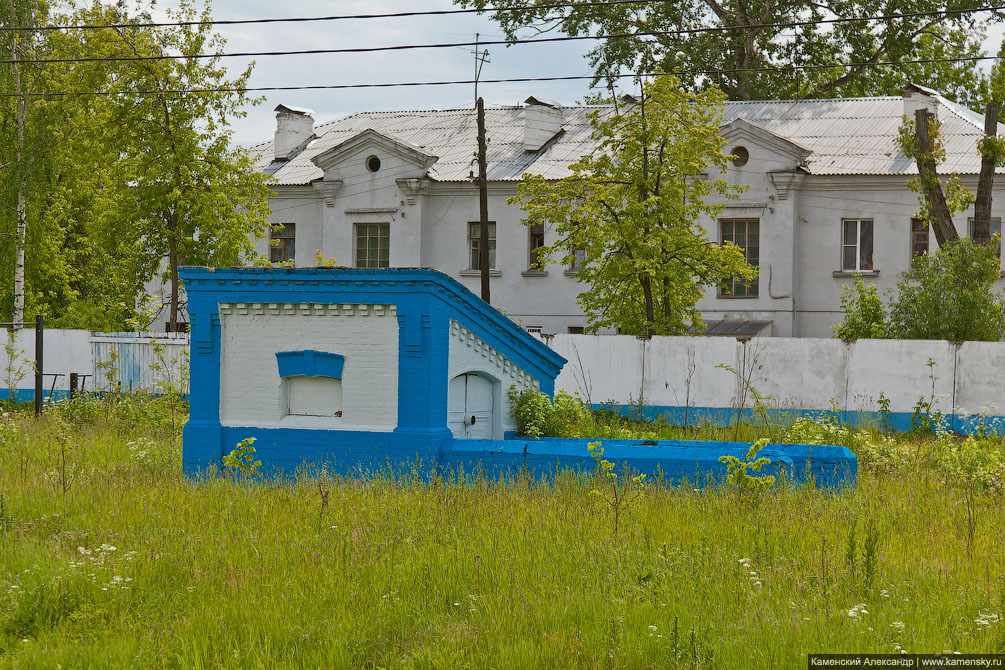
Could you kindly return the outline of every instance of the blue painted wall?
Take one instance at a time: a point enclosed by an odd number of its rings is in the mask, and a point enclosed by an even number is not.
[[[515,476],[522,470],[537,478],[547,478],[564,468],[585,472],[595,470],[596,464],[588,449],[589,439],[543,438],[539,440],[516,439],[503,441],[477,440],[450,440],[443,445],[439,462],[445,468],[469,473],[480,472],[490,478]],[[743,461],[751,445],[747,443],[695,441],[598,440],[604,449],[603,457],[620,467],[626,466],[634,473],[644,473],[650,479],[662,478],[667,484],[679,484],[684,481],[700,487],[724,482],[728,468],[717,459],[724,455],[732,455]],[[843,446],[770,444],[760,450],[759,455],[770,458],[771,464],[763,468],[761,474],[783,476],[792,481],[804,482],[810,477],[817,486],[833,488],[855,485],[857,477],[857,457]]]
[[[824,415],[833,415],[840,423],[860,427],[882,427],[883,416],[878,412],[872,412],[789,409],[765,409],[765,418],[786,425],[802,417],[819,418]],[[624,416],[642,418],[651,421],[664,418],[671,425],[684,426],[685,408],[681,406],[627,405],[596,403],[591,406],[598,410],[609,410]],[[965,435],[976,433],[998,435],[1005,435],[1005,417],[955,414],[948,414],[943,417],[948,430]],[[717,426],[728,426],[736,420],[736,409],[729,407],[692,407],[687,410],[687,424],[692,427],[707,424]],[[887,417],[887,428],[905,433],[912,429],[912,412],[891,412]],[[752,408],[744,408],[741,413],[742,421],[755,424],[760,419]]]
[[[435,270],[413,269],[368,270],[339,268],[253,268],[231,269],[184,268],[180,271],[187,291],[191,330],[191,373],[190,418],[184,430],[183,462],[186,472],[193,474],[215,464],[243,438],[255,435],[258,454],[285,468],[312,460],[337,461],[354,464],[420,459],[436,461],[442,442],[452,436],[447,426],[448,357],[449,323],[452,318],[476,334],[537,380],[543,392],[554,393],[554,380],[566,360],[451,278]],[[220,424],[220,302],[251,303],[394,304],[399,325],[398,392],[398,424],[393,433],[317,430],[225,428]]]
[[[320,466],[338,473],[363,476],[384,471],[480,471],[488,476],[516,475],[521,469],[537,477],[546,477],[560,467],[583,471],[595,468],[585,440],[454,440],[447,426],[448,348],[450,319],[458,321],[537,380],[542,391],[550,394],[565,360],[451,278],[432,270],[366,270],[333,268],[227,269],[183,268],[181,273],[188,295],[191,324],[191,372],[190,419],[185,428],[183,458],[186,473],[195,474],[220,463],[221,458],[245,438],[253,437],[264,476],[281,476]],[[221,337],[219,310],[219,303],[342,303],[395,305],[399,328],[398,375],[398,426],[391,432],[221,426],[219,413]],[[607,459],[672,483],[688,479],[700,486],[723,478],[727,469],[717,459],[726,453],[743,458],[750,444],[693,442],[662,442],[644,445],[638,441],[611,440],[602,442]],[[770,445],[761,452],[773,461],[767,472],[799,479],[810,476],[822,486],[853,485],[857,474],[856,457],[843,447]],[[301,368],[308,361],[300,355]]]

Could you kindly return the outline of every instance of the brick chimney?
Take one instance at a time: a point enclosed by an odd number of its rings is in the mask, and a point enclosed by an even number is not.
[[[561,105],[555,102],[538,99],[532,96],[525,101],[524,150],[532,153],[541,150],[546,144],[560,132],[563,114]]]
[[[312,110],[280,104],[275,108],[276,114],[276,129],[274,139],[274,160],[281,161],[289,160],[290,154],[312,136],[314,120]]]
[[[903,89],[903,114],[910,121],[914,121],[916,109],[925,108],[931,113],[937,115],[937,109],[938,103],[936,91],[914,84],[908,84]]]

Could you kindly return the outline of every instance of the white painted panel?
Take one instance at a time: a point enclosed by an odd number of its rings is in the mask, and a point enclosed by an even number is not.
[[[394,430],[398,420],[398,324],[393,306],[288,304],[276,305],[221,305],[221,422],[227,425],[278,427],[289,425],[347,430]],[[279,374],[275,352],[311,349],[342,354],[345,358],[342,380],[342,417],[312,419],[287,415],[288,403]]]
[[[325,377],[314,377],[294,376],[287,379],[288,388],[289,414],[294,415],[336,417],[341,415],[342,401],[342,385],[341,380]]]
[[[492,397],[493,405],[493,424],[492,439],[502,439],[504,431],[515,430],[516,424],[511,413],[508,392],[511,387],[521,390],[540,387],[538,382],[508,358],[469,330],[452,320],[450,324],[449,355],[449,376],[452,380],[458,376],[467,373],[479,373],[497,387]],[[448,407],[451,400],[453,393],[448,393]]]
[[[458,375],[450,380],[448,388],[448,425],[454,437],[462,439],[465,435],[466,383],[466,375]]]
[[[493,390],[491,382],[480,375],[469,374],[464,376],[466,380],[465,406],[466,432],[465,438],[473,439],[491,439],[493,422]]]

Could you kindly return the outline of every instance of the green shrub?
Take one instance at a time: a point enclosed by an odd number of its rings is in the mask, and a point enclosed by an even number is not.
[[[886,338],[887,328],[885,308],[875,285],[866,283],[860,275],[856,275],[853,285],[844,285],[840,297],[841,306],[845,314],[844,321],[840,324],[832,326],[835,336],[843,340],[870,339]]]
[[[1005,334],[1005,302],[1002,295],[994,290],[994,284],[999,279],[1000,263],[995,244],[980,246],[967,237],[961,239],[934,252],[915,258],[913,267],[899,280],[897,299],[891,304],[889,331],[891,336],[900,339],[938,339],[952,341],[999,341]]]
[[[508,392],[514,415],[517,420],[519,434],[537,439],[541,437],[583,437],[584,427],[593,425],[589,412],[577,397],[559,390],[553,400],[548,395],[532,389],[518,391],[512,386]]]

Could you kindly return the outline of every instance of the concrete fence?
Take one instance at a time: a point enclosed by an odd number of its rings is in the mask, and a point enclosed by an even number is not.
[[[749,415],[757,400],[771,413],[794,416],[836,408],[844,421],[881,421],[881,403],[887,404],[887,419],[895,428],[906,429],[920,402],[945,414],[950,428],[968,433],[980,419],[1001,433],[1005,427],[1005,343],[886,340],[846,342],[835,339],[787,338],[755,338],[744,341],[709,337],[655,337],[647,341],[629,336],[558,335],[546,338],[547,343],[569,361],[556,381],[556,389],[577,394],[592,405],[611,404],[623,410],[638,405],[645,416],[664,414],[674,423],[727,422],[739,411]]]
[[[981,419],[1005,433],[1005,343],[884,340],[841,341],[834,339],[788,338],[754,338],[746,341],[709,337],[655,337],[647,341],[628,336],[555,335],[543,340],[568,361],[556,381],[556,389],[574,393],[595,406],[612,405],[623,411],[633,407],[650,417],[663,414],[675,423],[728,422],[739,412],[749,415],[758,399],[770,413],[796,415],[836,409],[847,422],[881,421],[881,403],[886,399],[890,421],[896,428],[907,428],[920,401],[945,414],[951,429],[967,432]],[[167,382],[187,392],[188,334],[162,333],[95,334],[85,330],[48,330],[44,340],[45,393],[60,397],[69,392],[70,372],[83,376],[85,388],[103,390],[117,383],[124,390],[158,391]],[[25,328],[13,337],[14,365],[9,364],[6,348],[0,350],[0,398],[6,398],[11,380],[21,400],[31,400],[33,391],[34,330]],[[1,344],[9,342],[0,332]],[[17,383],[18,369],[24,375]]]
[[[113,388],[153,392],[163,391],[169,383],[182,393],[187,393],[188,333],[94,333],[84,330],[67,330],[45,329],[43,341],[43,385],[45,397],[64,397],[69,393],[71,373],[78,375],[78,386],[88,390],[109,390]],[[0,398],[5,399],[14,391],[19,401],[28,401],[34,397],[35,330],[29,328],[0,334]]]

